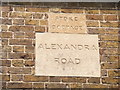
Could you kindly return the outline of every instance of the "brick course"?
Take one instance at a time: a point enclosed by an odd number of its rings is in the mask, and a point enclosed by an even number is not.
[[[0,72],[2,72],[3,88],[10,89],[19,89],[19,88],[23,89],[28,88],[28,89],[37,88],[35,89],[44,88],[118,88],[118,80],[120,76],[118,63],[120,55],[119,48],[120,45],[118,41],[119,41],[119,35],[117,34],[120,34],[119,28],[120,24],[119,23],[120,17],[118,9],[117,3],[21,3],[17,2],[15,3],[9,3],[9,6],[7,3],[3,6],[0,6],[1,14],[1,22],[2,20],[1,27],[0,27],[2,31],[0,35],[2,39],[1,45],[2,43],[2,57],[0,61],[1,63],[2,69]],[[47,13],[76,13],[85,14],[86,16],[87,34],[94,34],[99,36],[100,57],[101,67],[101,77],[67,77],[45,76],[35,76],[35,32],[44,33],[48,32],[48,18],[49,18]]]

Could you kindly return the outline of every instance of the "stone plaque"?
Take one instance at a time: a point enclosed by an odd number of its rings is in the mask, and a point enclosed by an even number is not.
[[[36,53],[35,70],[35,75],[50,76],[75,76],[92,77],[100,77],[100,67],[99,54],[98,39],[98,35],[90,35],[70,34],[66,34],[48,33],[36,33]]]
[[[48,16],[49,20],[48,18],[48,31],[51,32],[59,32],[74,33],[86,33],[87,32],[86,21],[86,16],[83,14],[72,14],[68,13],[70,14],[58,13],[49,13]]]

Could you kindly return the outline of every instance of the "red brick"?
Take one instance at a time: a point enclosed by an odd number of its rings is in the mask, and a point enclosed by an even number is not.
[[[60,13],[60,10],[62,9],[58,8],[50,8],[50,12],[59,13]]]
[[[78,83],[74,83],[72,84],[67,85],[72,89],[81,88],[82,88],[82,84]]]
[[[101,15],[86,15],[86,18],[89,20],[103,20],[103,16]]]
[[[86,10],[85,12],[88,14],[99,14],[99,10]]]
[[[100,13],[103,14],[117,14],[117,10],[100,10]]]
[[[100,22],[100,26],[103,27],[111,27],[115,28],[119,27],[119,23],[118,25],[119,22]]]
[[[64,13],[83,13],[83,10],[81,9],[61,9],[61,12]]]
[[[2,24],[7,25],[12,25],[12,19],[2,19]]]
[[[118,84],[119,83],[118,78],[114,78],[106,77],[107,78],[102,78],[102,83],[105,84]]]
[[[5,45],[3,46],[2,47],[2,51],[5,52],[11,52],[12,48],[13,47]]]
[[[61,80],[61,78],[60,77],[50,76],[50,82],[60,82]]]
[[[108,42],[110,41],[106,42],[106,47],[111,48],[118,48],[119,44],[118,42]]]
[[[25,24],[28,25],[39,25],[39,20],[25,20]]]
[[[119,85],[115,85],[111,84],[110,83],[109,88],[113,89],[111,88],[114,88],[116,90],[118,89],[119,90]]]
[[[99,29],[99,34],[106,34],[107,32],[106,28],[99,28],[98,31]]]
[[[2,70],[1,68],[0,71],[1,73],[6,75],[7,74],[8,74],[9,69],[8,68],[10,67],[2,66]]]
[[[118,48],[111,48],[107,49],[103,49],[103,51],[101,53],[105,55],[114,55],[118,54]],[[102,50],[101,48],[100,51]]]
[[[6,89],[7,83],[8,82],[2,82],[2,87],[0,88],[5,89]]]
[[[20,31],[27,32],[33,32],[34,30],[33,26],[10,26],[9,30],[15,32],[22,32]]]
[[[85,84],[84,83],[83,88],[108,88],[109,86],[108,85],[98,84]]]
[[[103,35],[99,36],[101,41],[102,40],[105,41],[103,40],[110,41],[118,41],[119,39],[119,38],[116,34],[115,36],[113,35]]]
[[[7,59],[7,52],[1,52],[0,54],[2,55],[0,56],[2,60],[3,59]]]
[[[12,32],[2,32],[2,38],[11,38],[12,36]]]
[[[95,28],[88,28],[88,34],[99,34],[99,29]]]
[[[24,52],[24,46],[13,46],[13,52]]]
[[[33,83],[33,88],[38,88],[41,89],[39,88],[43,89],[44,87],[44,83]]]
[[[111,29],[113,28],[109,29],[110,28],[106,29],[105,28],[105,33],[108,34],[114,34],[118,35],[119,31],[119,29]]]
[[[29,75],[25,75],[24,77],[24,81],[27,82],[47,82],[48,81],[48,77],[44,76],[37,76]]]
[[[88,83],[100,83],[100,78],[92,77],[94,78],[88,78]]]
[[[101,76],[107,76],[107,70],[102,70],[101,72]]]
[[[9,40],[10,44],[11,45],[32,45],[32,40],[26,39],[11,39]]]
[[[120,70],[109,70],[108,72],[108,76],[111,77],[120,77]]]
[[[46,20],[40,20],[40,25],[48,25],[48,21]]]
[[[2,12],[2,17],[7,18],[9,13],[10,12]]]
[[[20,88],[32,88],[32,83],[19,83],[15,82],[17,83],[12,82],[10,83],[8,83],[7,88],[19,89]]]
[[[43,14],[35,13],[34,15],[33,13],[33,18],[38,19],[42,19],[44,15]]]
[[[14,75],[16,74],[10,76],[13,76],[11,77],[11,81],[23,81],[23,75]]]
[[[25,11],[25,7],[21,6],[22,7],[14,7],[14,11]]]
[[[107,56],[103,54],[103,55],[100,56],[100,61],[103,62],[107,62],[108,58]]]
[[[13,24],[16,25],[24,25],[24,19],[13,19]]]
[[[11,12],[9,16],[9,17],[14,18],[23,18],[28,19],[32,18],[32,13],[19,12]]]
[[[119,68],[118,63],[119,62],[112,62],[108,63],[102,63],[101,68],[104,69],[118,69]]]
[[[24,64],[23,60],[12,60],[12,65],[15,67],[23,67],[24,65]]]
[[[106,43],[107,42],[101,42],[103,41],[99,42],[100,49],[101,48],[105,48],[107,46]]]
[[[35,38],[35,33],[31,32],[26,32],[25,34],[25,38]]]
[[[46,88],[66,88],[66,84],[54,83],[48,83],[50,84],[46,84]]]
[[[7,31],[8,30],[8,26],[6,25],[1,25],[1,30],[3,31]]]
[[[99,27],[99,22],[97,21],[88,21],[86,22],[87,26],[88,27]]]
[[[12,74],[31,74],[31,68],[17,67],[19,68],[15,67],[11,67],[10,69],[9,67],[9,73]]]
[[[14,34],[14,38],[24,38],[25,37],[24,32],[15,32]]]
[[[2,77],[2,81],[10,81],[10,75],[1,75],[0,77]]]
[[[35,65],[35,61],[26,60],[25,62],[25,66],[28,67],[36,66]]]
[[[61,80],[62,78],[62,82],[74,82],[85,83],[86,82],[86,78],[80,78],[68,77],[62,77]]]
[[[108,57],[107,60],[109,62],[116,62],[117,61],[118,63],[119,59],[118,55],[112,55],[110,56],[106,56]]]
[[[26,11],[31,12],[48,12],[49,10],[49,8],[27,8]]]
[[[3,6],[1,7],[2,9],[0,10],[5,11],[12,11],[12,8],[9,6]]]
[[[2,60],[0,61],[1,63],[0,64],[3,64],[0,66],[5,66],[10,67],[11,65],[11,61],[9,60]]]
[[[118,55],[107,55],[109,56],[105,55],[107,56],[104,55],[100,57],[102,62],[118,62]]]
[[[107,21],[117,21],[117,15],[104,15],[104,19]]]
[[[41,26],[37,26],[36,28],[35,26],[35,31],[38,32],[45,32],[45,27]]]
[[[33,58],[33,54],[29,53],[9,53],[8,56],[9,59],[32,59]]]
[[[25,48],[25,52],[30,53],[28,52],[33,53],[35,52],[33,51],[35,51],[33,46],[26,46]]]

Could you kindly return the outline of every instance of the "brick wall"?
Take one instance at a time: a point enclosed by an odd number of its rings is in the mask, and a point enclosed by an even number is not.
[[[118,62],[120,53],[119,45],[120,46],[119,36],[118,35],[120,34],[119,27],[120,26],[119,21],[119,16],[118,4],[116,3],[2,3],[4,4],[0,7],[1,11],[1,21],[2,21],[1,25],[2,33],[1,31],[2,43],[1,41],[2,47],[2,56],[1,60],[2,64],[2,71],[1,69],[2,75],[1,74],[2,80],[2,88],[6,89],[30,88],[28,89],[37,88],[118,88],[120,74]],[[50,13],[48,12],[59,13],[76,13],[85,14],[87,19],[86,23],[87,25],[87,33],[90,34],[94,34],[99,36],[100,57],[101,67],[101,77],[64,77],[42,76],[34,76],[35,66],[35,33],[38,32],[44,33],[48,32],[48,17],[47,13]]]

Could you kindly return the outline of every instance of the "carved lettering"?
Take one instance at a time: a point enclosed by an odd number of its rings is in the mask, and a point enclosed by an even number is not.
[[[40,48],[44,49],[43,44],[39,44],[38,48]]]
[[[50,49],[50,47],[48,47],[48,44],[45,44],[45,48],[48,49]]]
[[[35,73],[36,75],[45,76],[75,76],[82,77],[80,76],[87,77],[100,77],[101,72],[100,63],[99,45],[99,36],[97,35],[79,34],[76,34],[54,33],[36,33],[35,36],[36,37],[35,44],[35,65],[36,63],[35,69]],[[68,26],[71,25],[71,24],[68,24]],[[75,23],[71,23],[73,24]],[[65,24],[64,26],[66,26]],[[52,72],[49,72],[50,71]]]
[[[52,29],[55,29],[55,25],[52,25]]]
[[[70,63],[74,64],[74,61],[70,58],[68,61],[68,63]]]
[[[83,45],[78,45],[78,49],[81,50],[83,49]]]
[[[64,48],[65,49],[70,49],[70,47],[66,44]]]
[[[93,50],[97,50],[97,49],[95,45],[93,45]]]
[[[89,50],[89,45],[85,45],[85,49]]]
[[[40,49],[51,49],[60,50],[58,49],[65,50],[97,50],[97,47],[94,45],[84,45],[80,44],[82,45],[78,44],[53,44],[55,43],[51,44],[45,44],[47,43],[43,44],[39,44],[38,47]]]
[[[54,58],[54,60],[56,63],[63,64],[80,64],[80,58]]]
[[[70,13],[72,14],[68,13],[70,14],[60,13],[49,13],[48,16],[49,14],[48,25],[48,31],[53,32],[67,32],[74,33],[72,32],[77,33],[87,33],[86,18],[87,17],[83,14],[79,14],[75,13],[77,14],[74,14]]]
[[[78,21],[78,17],[75,17],[75,21]]]
[[[59,58],[54,58],[57,63],[61,63],[59,61]]]
[[[80,63],[80,59],[79,58],[75,58],[75,63],[78,64]]]
[[[68,21],[66,22],[71,21],[78,21],[78,17],[72,17],[66,16],[68,17],[64,16],[57,16],[55,17],[57,21],[58,20],[61,21],[59,20]]]
[[[77,49],[77,45],[75,45],[71,44],[71,47],[76,50]]]
[[[62,49],[62,44],[58,44],[57,43],[58,49]]]
[[[56,49],[56,44],[51,44],[51,48],[53,49]]]
[[[61,61],[64,65],[67,61],[66,58],[62,58]]]
[[[82,30],[82,26],[76,26],[64,25],[51,25],[51,28],[54,29],[59,29],[64,30],[62,29],[67,30],[69,29],[70,31],[71,29],[76,30]]]

